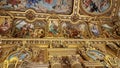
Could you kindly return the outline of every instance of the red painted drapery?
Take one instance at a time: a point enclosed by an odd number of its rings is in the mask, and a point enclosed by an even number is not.
[[[53,0],[44,0],[46,3],[51,4],[53,3]]]
[[[18,0],[7,0],[7,2],[13,5],[16,5],[20,3],[22,1]]]

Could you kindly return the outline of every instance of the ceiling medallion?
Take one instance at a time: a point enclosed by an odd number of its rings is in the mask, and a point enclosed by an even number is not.
[[[71,17],[71,19],[73,22],[77,22],[79,19],[79,15],[75,14]]]
[[[25,15],[27,19],[27,21],[31,22],[35,21],[36,17],[35,16],[35,12],[31,10],[29,10],[25,13],[27,14]]]

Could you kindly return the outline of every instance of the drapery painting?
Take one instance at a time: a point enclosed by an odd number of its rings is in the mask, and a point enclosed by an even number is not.
[[[67,14],[71,14],[72,10],[73,3],[72,5],[73,1],[74,0],[0,0],[0,6],[1,4],[0,8],[8,10],[13,10],[24,11],[31,8],[32,9],[33,9],[39,12],[46,13],[54,13]]]
[[[105,12],[110,8],[111,4],[111,0],[82,0],[81,2],[82,4],[81,5],[84,11],[91,14],[91,13],[94,14],[100,14]]]

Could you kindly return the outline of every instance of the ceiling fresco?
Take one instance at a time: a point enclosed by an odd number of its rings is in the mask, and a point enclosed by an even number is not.
[[[81,0],[81,6],[85,12],[92,14],[101,14],[105,12],[110,9],[110,8],[112,4],[112,1],[111,3],[112,0]]]
[[[115,18],[118,11],[117,7],[119,2],[118,0],[0,0],[0,24],[0,35],[4,38],[50,38],[58,37],[61,38],[67,38],[82,39],[101,38],[115,38],[115,39],[119,38],[120,34],[119,25],[116,20],[118,18]]]
[[[24,11],[28,9],[33,9],[37,11],[37,12],[46,13],[54,13],[67,14],[71,14],[72,12],[73,4],[73,0],[1,0],[2,5],[0,7],[2,9],[8,10],[19,11]]]

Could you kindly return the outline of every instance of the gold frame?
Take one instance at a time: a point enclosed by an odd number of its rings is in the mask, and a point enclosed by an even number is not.
[[[100,25],[100,21],[90,21],[92,22],[88,23],[89,30],[91,35],[92,35],[92,39],[93,38],[95,37],[91,31],[90,27],[91,29],[90,24],[96,24],[97,26],[98,31],[99,29],[99,34],[98,38],[100,38],[101,37],[102,39],[102,34],[101,27],[99,27]]]
[[[46,21],[48,22],[47,29],[48,29],[47,32],[47,36],[45,37],[52,37],[50,38],[59,37],[61,34],[60,35],[61,31],[60,27],[61,25],[60,26],[61,23],[59,19],[50,19]],[[60,34],[56,35],[49,36],[49,30],[51,21],[56,21],[57,23],[58,33]],[[55,24],[55,23],[54,22],[54,24]]]

